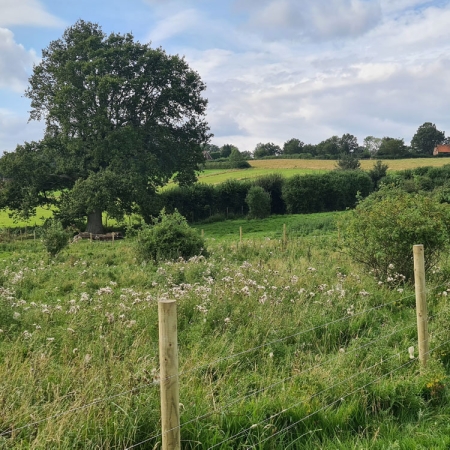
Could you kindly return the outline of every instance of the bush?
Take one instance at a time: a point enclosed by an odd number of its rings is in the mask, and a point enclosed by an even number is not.
[[[41,234],[41,239],[44,246],[47,251],[52,257],[59,253],[63,249],[68,245],[71,234],[71,232],[63,228],[63,226],[61,222],[54,219],[47,219],[42,229]]]
[[[351,154],[341,154],[340,158],[339,159],[336,164],[336,170],[358,170],[362,167],[361,166],[359,159],[355,156]]]
[[[262,187],[258,186],[253,186],[249,190],[245,200],[248,205],[249,209],[249,217],[254,218],[260,218],[260,219],[268,217],[270,215],[271,207],[271,198],[269,193],[265,191]]]
[[[282,197],[282,190],[285,179],[281,174],[274,173],[268,175],[259,177],[255,179],[254,184],[261,187],[270,194],[271,200],[271,214],[285,214],[286,210],[285,204]]]
[[[177,210],[172,214],[167,214],[163,209],[153,225],[145,225],[138,234],[136,251],[138,256],[141,261],[147,261],[151,260],[157,262],[165,260],[173,260],[180,257],[187,259],[193,256],[207,253],[206,252],[204,240],[198,235],[196,231],[189,226],[186,220]]]
[[[374,271],[379,279],[385,281],[393,281],[399,274],[407,280],[413,280],[413,244],[423,244],[425,251],[425,266],[427,270],[436,265],[439,255],[447,246],[449,237],[450,211],[448,205],[442,204],[436,199],[428,195],[407,193],[403,189],[391,186],[383,186],[380,190],[359,203],[355,210],[351,211],[340,223],[343,239],[344,248],[354,260],[363,264]]]

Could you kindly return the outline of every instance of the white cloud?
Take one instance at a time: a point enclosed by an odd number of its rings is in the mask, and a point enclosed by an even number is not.
[[[44,125],[42,123],[34,121],[34,122],[27,123],[28,117],[16,114],[15,112],[5,109],[0,109],[0,155],[5,151],[12,151],[16,148],[17,144],[21,144],[26,141],[37,140],[43,136]]]
[[[4,28],[0,28],[0,88],[7,88],[14,91],[22,93],[26,86],[28,77],[31,73],[32,66],[38,59],[34,51],[28,51],[21,45],[15,42],[13,33],[9,30]]]
[[[381,20],[381,8],[378,1],[350,0],[264,0],[259,2],[247,1],[236,7],[240,10],[249,10],[248,24],[250,29],[261,34],[270,39],[285,39],[301,38],[326,39],[355,37],[365,33],[376,25]]]
[[[194,9],[187,9],[170,16],[160,21],[148,36],[149,40],[154,41],[159,43],[177,35],[185,33],[189,30],[194,29],[202,25],[202,18],[198,11]]]
[[[0,0],[0,26],[7,27],[18,25],[30,25],[52,27],[57,27],[65,25],[59,18],[47,12],[38,0]]]

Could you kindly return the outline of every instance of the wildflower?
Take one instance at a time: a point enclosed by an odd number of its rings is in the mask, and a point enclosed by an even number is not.
[[[410,359],[414,359],[414,346],[412,346],[408,348],[409,356]]]
[[[270,352],[269,355],[270,358],[273,358],[274,355],[273,352]]]
[[[54,337],[50,337],[48,338],[47,339],[48,342],[52,342],[56,339]]]
[[[67,328],[67,331],[73,333],[75,333],[75,330],[71,328]]]
[[[228,316],[227,318],[224,319],[225,324],[229,324],[231,320]]]
[[[17,312],[14,312],[13,317],[15,319],[19,319],[21,316],[21,314]]]
[[[25,330],[23,333],[24,340],[25,339],[30,339],[32,337],[32,333],[28,332],[30,331]]]
[[[394,265],[392,264],[393,263],[389,264],[388,268],[392,270],[394,269]]]

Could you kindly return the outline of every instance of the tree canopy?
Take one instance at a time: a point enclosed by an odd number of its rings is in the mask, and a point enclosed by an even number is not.
[[[436,125],[430,122],[426,122],[420,126],[411,141],[411,146],[413,151],[419,154],[432,155],[434,149],[438,144],[442,144],[445,140],[445,133],[441,131],[437,130]]]
[[[0,171],[5,179],[0,194],[0,207],[8,207],[25,217],[33,213],[37,205],[53,204],[57,206],[62,214],[71,217],[88,216],[88,231],[100,232],[102,211],[117,217],[135,207],[147,208],[155,191],[174,177],[182,185],[195,181],[199,165],[203,162],[202,145],[207,143],[210,137],[209,128],[204,118],[207,100],[201,96],[206,87],[198,74],[190,68],[182,57],[167,55],[164,50],[134,41],[132,34],[105,34],[99,25],[81,20],[65,30],[61,39],[52,41],[42,54],[42,61],[34,67],[26,94],[31,101],[30,120],[44,120],[46,125],[44,137],[40,142],[33,142],[18,146],[15,152],[7,153],[0,159]]]

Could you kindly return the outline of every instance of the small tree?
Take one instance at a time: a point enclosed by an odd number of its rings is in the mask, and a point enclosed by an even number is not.
[[[441,252],[448,246],[450,211],[448,205],[440,204],[438,200],[430,196],[421,194],[410,194],[399,188],[391,186],[383,186],[380,190],[372,194],[357,205],[356,209],[348,213],[340,223],[343,239],[343,246],[354,260],[373,270],[379,279],[385,281],[393,281],[394,274],[399,274],[407,280],[413,280],[413,262],[412,249],[414,244],[423,244],[425,248],[425,265],[427,269],[435,265]]]
[[[265,191],[262,187],[258,186],[253,186],[249,190],[245,200],[249,208],[249,217],[254,218],[264,218],[270,216],[271,206],[271,198],[269,193]]]
[[[381,179],[385,177],[387,173],[388,167],[388,165],[383,163],[381,160],[377,160],[377,161],[369,172],[368,172],[373,182],[375,187],[377,187]]]
[[[340,157],[336,164],[336,169],[339,170],[356,170],[360,169],[361,165],[359,159],[355,156],[352,154],[347,153],[343,153]]]
[[[197,255],[206,254],[205,243],[203,238],[197,234],[197,232],[189,226],[186,220],[177,210],[172,214],[167,214],[163,209],[153,225],[145,225],[142,230],[138,233],[137,246],[136,248],[138,256],[141,261],[147,261],[152,260],[156,262],[176,259],[180,257],[186,259]]]

